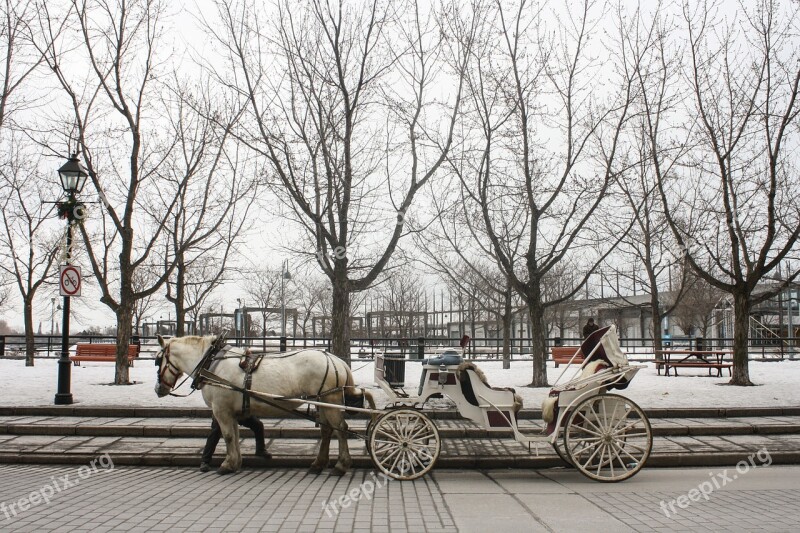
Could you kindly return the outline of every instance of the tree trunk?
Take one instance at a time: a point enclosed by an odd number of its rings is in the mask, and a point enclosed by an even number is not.
[[[130,344],[133,313],[133,308],[129,300],[123,300],[124,304],[119,307],[116,312],[117,326],[117,350],[115,374],[115,385],[126,385],[130,384],[129,376],[128,355],[128,348]]]
[[[185,328],[185,267],[182,254],[177,258],[176,271],[175,294],[172,300],[174,305],[176,316],[176,325],[175,336],[180,337],[186,335]]]
[[[331,345],[332,352],[350,365],[351,361],[350,352],[350,294],[348,281],[346,277],[346,273],[339,273],[333,283],[332,289],[333,303],[331,322],[331,336],[332,340]]]
[[[657,294],[654,290],[651,299],[650,306],[652,315],[651,319],[653,352],[655,359],[663,359],[663,354],[659,353],[663,350],[662,335],[662,318]]]
[[[548,385],[546,360],[547,362],[546,327],[544,316],[544,308],[541,303],[540,295],[537,293],[533,297],[528,299],[528,307],[531,320],[531,345],[533,360],[532,382],[528,385],[531,387],[547,387]]]
[[[502,316],[503,338],[503,349],[502,353],[503,359],[503,369],[510,369],[511,349],[512,308],[512,296],[510,287],[507,287],[504,299],[504,311]]]
[[[746,293],[738,292],[733,294],[734,298],[734,334],[733,339],[734,343],[733,366],[732,378],[729,384],[734,385],[746,386],[753,385],[749,377],[748,337],[749,332],[750,308],[749,295]]]
[[[25,335],[26,355],[25,362],[25,366],[34,366],[35,348],[35,343],[32,306],[33,295],[29,292],[27,296],[24,300],[24,313]]]

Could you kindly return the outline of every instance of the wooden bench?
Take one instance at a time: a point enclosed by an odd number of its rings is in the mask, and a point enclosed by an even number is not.
[[[665,376],[670,376],[670,369],[673,369],[673,375],[677,376],[677,368],[703,368],[709,370],[709,377],[713,376],[711,370],[717,369],[717,377],[722,377],[722,370],[727,368],[731,376],[733,363],[725,360],[726,355],[732,355],[733,351],[722,349],[713,349],[711,350],[663,350],[656,352],[662,356],[663,360],[655,360],[656,365],[659,376],[662,367],[665,369]]]
[[[703,368],[708,369],[710,377],[712,369],[717,369],[717,377],[722,377],[722,369],[728,369],[730,375],[732,375],[732,363],[698,362],[679,362],[671,363],[661,362],[665,368],[665,375],[669,375],[670,368],[673,369],[674,376],[677,376],[677,367],[686,368]]]
[[[551,348],[551,357],[555,364],[555,367],[558,368],[559,364],[568,364],[575,352],[580,350],[580,346],[555,346]],[[582,353],[579,353],[572,362],[579,364],[583,362],[584,358]]]
[[[91,362],[116,362],[117,344],[99,343],[77,343],[76,355],[69,357],[75,366],[80,366],[80,362],[84,361]],[[128,346],[128,365],[133,367],[133,361],[139,354],[139,345],[133,344]]]

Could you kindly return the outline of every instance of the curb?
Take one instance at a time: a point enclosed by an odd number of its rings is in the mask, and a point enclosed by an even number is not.
[[[84,436],[141,437],[168,438],[206,438],[210,430],[205,425],[196,427],[176,426],[106,426],[83,425],[6,424],[0,426],[0,434],[11,435]],[[713,425],[671,426],[652,427],[653,437],[686,436],[768,435],[800,434],[800,424],[769,424],[761,425],[757,424],[747,425]],[[439,435],[443,438],[451,439],[460,438],[476,438],[480,439],[513,437],[511,432],[488,431],[478,427],[469,427],[451,428],[438,428]],[[306,428],[283,428],[265,427],[265,437],[275,439],[319,439],[319,429],[310,425]],[[244,437],[253,437],[250,429],[240,428],[240,434]],[[354,427],[354,431],[363,432],[366,428]],[[357,438],[351,435],[350,440]]]
[[[94,406],[0,406],[0,416],[59,416],[137,418],[211,418],[211,410],[207,408],[181,408]],[[687,408],[652,408],[644,410],[649,418],[718,418],[741,417],[800,416],[800,406],[785,406],[783,407],[735,407],[723,408],[709,407]],[[462,417],[455,409],[423,409],[424,413],[433,419],[458,419]],[[518,415],[517,419],[541,419],[541,409],[522,409]],[[366,414],[355,413],[348,415],[354,418],[367,418]]]
[[[557,456],[516,456],[510,457],[482,456],[446,457],[438,458],[435,469],[525,469],[568,468]],[[708,467],[734,467],[746,457],[742,453],[720,452],[718,453],[672,454],[654,454],[649,457],[646,468]],[[115,466],[178,467],[198,467],[199,458],[195,455],[147,454],[143,455],[129,454],[109,454]],[[22,454],[0,453],[0,464],[80,465],[85,465],[102,454],[71,453],[57,454]],[[243,456],[243,468],[269,468],[274,467],[307,468],[315,458],[311,456],[286,455],[277,455],[268,462],[252,456]],[[771,453],[772,464],[787,465],[800,464],[800,451],[777,451]],[[352,456],[354,468],[373,468],[372,462],[368,456]],[[218,458],[211,464],[216,466],[222,461]]]

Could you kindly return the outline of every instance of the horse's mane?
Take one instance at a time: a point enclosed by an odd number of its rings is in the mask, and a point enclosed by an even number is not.
[[[188,336],[177,337],[170,340],[173,342],[179,341],[185,344],[194,345],[202,345],[205,340],[215,336],[202,336],[190,335]]]

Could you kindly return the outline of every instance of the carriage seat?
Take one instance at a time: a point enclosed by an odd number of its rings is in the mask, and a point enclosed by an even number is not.
[[[421,360],[423,365],[442,366],[447,366],[458,365],[462,363],[463,359],[460,353],[454,349],[447,349],[433,357]]]
[[[443,354],[427,359],[423,359],[422,364],[424,365],[441,366],[445,366],[458,365],[462,363],[463,359],[461,355],[455,354]]]

